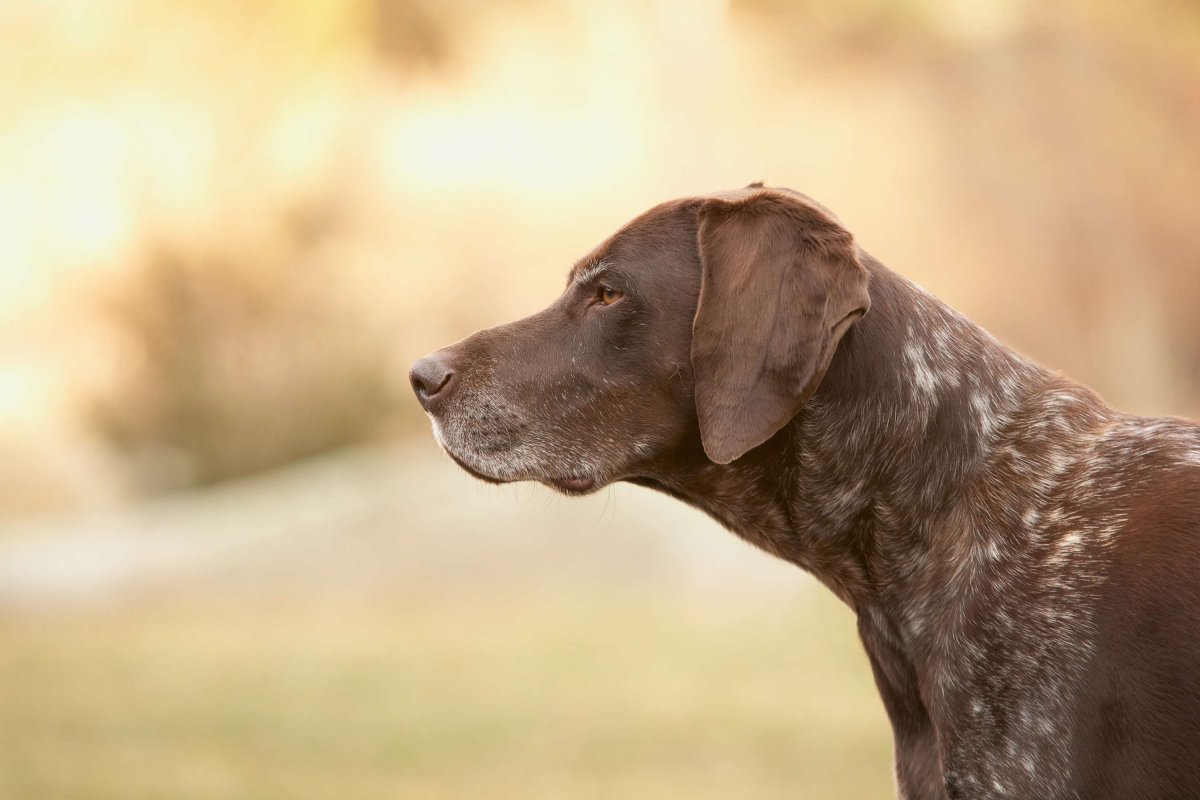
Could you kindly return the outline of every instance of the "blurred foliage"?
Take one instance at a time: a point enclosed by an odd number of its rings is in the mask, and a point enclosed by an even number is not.
[[[452,24],[444,10],[454,4],[427,0],[372,0],[373,12],[373,38],[376,51],[383,61],[401,69],[417,66],[442,67],[449,57]]]
[[[318,220],[296,217],[284,242],[272,247],[270,236],[217,250],[161,244],[151,250],[110,303],[110,320],[128,356],[93,406],[92,420],[101,434],[125,456],[141,489],[162,490],[229,480],[368,439],[391,417],[396,400],[387,346],[379,331],[371,328],[343,293],[337,266],[310,257]]]

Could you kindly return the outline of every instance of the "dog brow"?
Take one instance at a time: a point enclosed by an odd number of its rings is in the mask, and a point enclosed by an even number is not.
[[[610,266],[610,262],[606,260],[602,260],[578,270],[572,279],[574,283],[581,286],[585,286],[592,282],[595,278],[606,270]]]

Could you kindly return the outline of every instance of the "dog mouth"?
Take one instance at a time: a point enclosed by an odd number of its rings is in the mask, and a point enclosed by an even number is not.
[[[502,457],[514,448],[507,437],[485,436],[478,441],[467,442],[465,447],[458,429],[451,428],[448,432],[441,421],[435,416],[433,420],[435,438],[444,451],[457,465],[474,478],[493,484],[504,484],[525,481],[536,481],[567,495],[578,496],[588,494],[597,489],[603,481],[587,473],[594,470],[581,468],[577,471],[562,471],[541,468],[542,458],[529,458],[527,453],[524,458]]]
[[[598,486],[595,478],[583,476],[570,476],[539,478],[534,477],[524,478],[503,478],[488,474],[478,469],[450,450],[444,450],[456,464],[470,475],[485,482],[498,485],[515,482],[522,480],[538,480],[568,495],[583,495],[589,493]]]

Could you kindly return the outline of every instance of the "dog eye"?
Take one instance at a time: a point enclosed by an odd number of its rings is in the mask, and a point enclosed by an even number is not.
[[[623,292],[606,286],[599,286],[597,293],[597,301],[605,305],[612,305],[623,297]]]

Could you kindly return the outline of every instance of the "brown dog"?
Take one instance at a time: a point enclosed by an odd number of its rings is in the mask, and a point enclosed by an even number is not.
[[[574,266],[563,296],[540,314],[468,338],[415,364],[411,381],[443,447],[464,469],[489,482],[537,480],[578,495],[620,479],[652,487],[699,507],[748,541],[813,573],[852,608],[894,731],[897,784],[905,798],[1200,798],[1200,427],[1177,419],[1132,417],[1112,410],[1088,389],[1031,363],[861,250],[829,212],[801,194],[754,184],[746,189],[667,202],[638,217]]]

